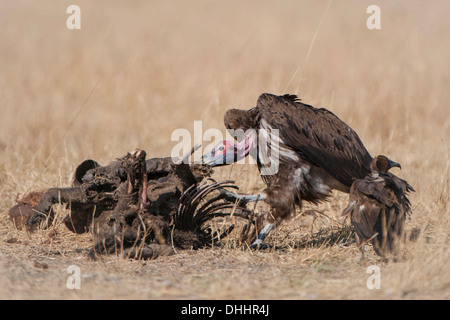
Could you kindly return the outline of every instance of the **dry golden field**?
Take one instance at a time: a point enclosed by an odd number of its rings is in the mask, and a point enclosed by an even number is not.
[[[450,189],[450,4],[447,0],[425,1],[414,0],[276,1],[75,1],[48,0],[44,1],[0,1],[0,299],[411,299],[450,299],[449,199]],[[370,246],[366,260],[358,261],[359,252],[345,226],[350,223],[339,216],[346,204],[347,195],[336,192],[329,202],[317,207],[323,214],[309,215],[299,210],[267,239],[272,249],[256,252],[235,248],[232,238],[212,249],[190,250],[151,261],[136,261],[110,256],[100,261],[90,261],[86,255],[92,243],[92,235],[75,235],[58,222],[51,229],[30,233],[15,229],[6,215],[16,199],[30,191],[59,186],[70,186],[74,169],[83,159],[92,158],[104,165],[138,147],[153,157],[168,156],[176,143],[171,141],[171,133],[178,128],[193,130],[194,120],[203,121],[203,129],[223,128],[222,119],[225,110],[231,107],[250,108],[262,92],[298,94],[307,104],[328,108],[355,129],[371,154],[385,154],[402,164],[403,170],[394,169],[394,173],[407,180],[417,191],[410,196],[413,211],[407,223],[408,232],[417,236],[407,242],[403,260],[386,264],[376,257]],[[249,165],[235,165],[216,169],[216,179],[234,179],[243,193],[261,191],[264,187],[256,169]],[[81,30],[70,30],[66,27],[67,7],[76,3],[81,9]],[[366,7],[376,3],[381,9],[381,30],[368,30]],[[82,274],[81,289],[69,290],[66,285],[68,265],[79,265]],[[381,289],[369,289],[367,268],[374,265],[380,268]],[[306,203],[303,210],[314,208]]]

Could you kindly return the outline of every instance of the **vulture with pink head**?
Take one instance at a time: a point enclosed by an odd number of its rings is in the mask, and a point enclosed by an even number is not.
[[[255,159],[262,177],[268,187],[260,194],[252,195],[240,195],[226,191],[227,196],[243,203],[261,200],[265,201],[271,206],[271,213],[265,226],[251,248],[265,248],[263,241],[272,229],[291,214],[296,206],[301,207],[302,200],[316,204],[327,199],[333,189],[348,193],[354,181],[365,178],[371,171],[372,158],[355,131],[331,112],[323,108],[315,108],[302,102],[294,95],[285,95],[281,96],[265,93],[258,98],[256,106],[248,110],[229,109],[224,116],[224,124],[235,140],[223,140],[208,153],[202,156],[203,162],[213,166],[222,166],[234,163],[250,154]]]

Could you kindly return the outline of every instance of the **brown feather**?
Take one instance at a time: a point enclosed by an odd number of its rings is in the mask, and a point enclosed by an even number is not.
[[[243,110],[231,109],[226,112],[224,118],[225,126],[229,129],[260,129],[262,118],[274,129],[278,129],[282,140],[287,148],[298,154],[301,158],[309,163],[325,169],[328,173],[344,185],[350,187],[354,180],[362,178],[368,174],[372,158],[366,149],[355,131],[331,112],[323,108],[319,109],[300,102],[296,96],[292,95],[278,96],[265,93],[259,97],[256,107],[249,110]]]
[[[407,196],[408,193],[415,190],[404,180],[388,172],[382,172],[375,169],[365,179],[359,179],[354,182],[350,190],[349,204],[343,212],[344,215],[350,214],[352,223],[355,228],[356,237],[358,246],[360,246],[372,238],[371,242],[376,253],[380,256],[385,258],[398,253],[398,245],[403,236],[405,222],[407,213],[410,209],[410,202]]]
[[[324,169],[341,183],[349,187],[355,179],[362,178],[370,171],[370,165],[372,158],[366,149],[355,131],[331,112],[323,108],[319,109],[303,103],[268,94],[262,94],[258,100],[257,106],[260,110],[261,118],[265,119],[271,126],[280,130],[280,137],[285,143],[287,147],[295,151],[305,160]]]

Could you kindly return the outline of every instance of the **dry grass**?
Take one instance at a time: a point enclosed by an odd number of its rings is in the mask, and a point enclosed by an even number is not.
[[[80,0],[83,29],[70,32],[66,27],[68,1],[9,1],[0,3],[0,214],[0,299],[47,298],[204,298],[257,299],[338,298],[450,299],[449,248],[450,138],[450,75],[450,26],[448,1],[436,1],[432,4],[422,1],[377,1],[382,11],[382,30],[370,31],[365,26],[369,1],[332,1],[319,31],[317,27],[329,1],[202,1],[120,2]],[[403,262],[385,264],[373,255],[362,262],[357,261],[359,254],[339,214],[346,204],[347,195],[337,193],[331,201],[318,207],[305,206],[305,210],[316,209],[324,214],[296,213],[292,221],[282,225],[268,240],[275,248],[267,252],[250,252],[234,248],[232,239],[219,248],[184,252],[154,261],[142,262],[109,257],[99,262],[88,261],[86,253],[92,242],[92,235],[75,236],[61,225],[31,235],[15,229],[7,218],[7,211],[15,202],[16,197],[29,191],[69,185],[76,165],[88,157],[106,163],[137,147],[143,148],[152,156],[167,156],[175,144],[169,138],[175,128],[193,129],[193,120],[203,120],[203,129],[222,128],[222,115],[228,107],[251,108],[261,92],[298,94],[306,102],[318,107],[327,107],[356,130],[372,154],[385,154],[402,164],[403,170],[395,172],[413,185],[417,192],[411,196],[414,211],[407,225],[409,230],[421,230],[416,242],[408,242]],[[253,167],[235,165],[217,170],[217,179],[234,178],[244,193],[262,190],[263,185]],[[82,273],[82,290],[67,290],[67,265],[79,265]],[[378,265],[381,269],[381,290],[369,290],[366,286],[368,265]]]

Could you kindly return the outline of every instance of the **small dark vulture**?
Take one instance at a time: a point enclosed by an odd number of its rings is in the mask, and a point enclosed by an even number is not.
[[[401,167],[399,164],[390,160],[386,156],[379,155],[373,159],[371,171],[365,178],[356,180],[352,185],[350,191],[349,204],[343,212],[343,215],[350,215],[352,223],[355,229],[355,235],[357,244],[361,251],[361,259],[364,255],[364,245],[371,240],[375,253],[385,259],[397,256],[399,249],[399,245],[403,237],[406,216],[410,208],[410,202],[406,195],[414,190],[406,181],[387,171],[393,167]]]
[[[301,207],[302,200],[316,204],[327,199],[331,194],[331,190],[335,189],[348,193],[354,181],[366,177],[371,171],[372,157],[366,149],[355,131],[331,112],[323,108],[318,109],[303,103],[294,95],[279,96],[265,93],[259,97],[256,106],[248,110],[229,109],[224,116],[224,124],[233,137],[234,141],[223,140],[209,153],[202,155],[203,162],[214,166],[228,165],[250,155],[255,159],[262,177],[268,187],[259,195],[237,195],[228,191],[227,195],[243,202],[264,200],[272,207],[268,222],[252,246],[254,248],[264,247],[263,240],[274,227],[290,215],[296,206]]]

